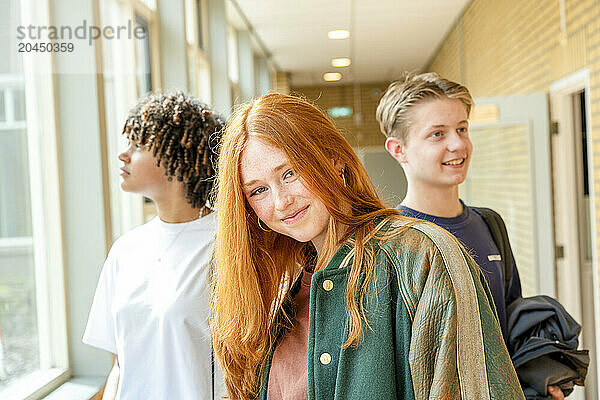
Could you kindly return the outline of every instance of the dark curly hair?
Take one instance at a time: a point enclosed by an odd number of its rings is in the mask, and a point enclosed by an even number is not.
[[[198,99],[187,95],[180,91],[165,93],[151,93],[139,100],[128,116],[122,132],[131,142],[145,147],[156,158],[158,166],[163,165],[166,176],[184,183],[184,196],[193,208],[201,208],[205,206],[213,188],[216,167],[218,160],[218,147],[222,131],[225,123],[223,119]]]

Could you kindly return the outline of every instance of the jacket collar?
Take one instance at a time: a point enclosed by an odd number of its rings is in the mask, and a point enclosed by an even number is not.
[[[355,239],[356,233],[353,233],[338,249],[332,258],[328,263],[324,270],[329,270],[346,269],[352,266],[355,250]],[[374,228],[373,234],[365,236],[364,244],[365,244],[372,240],[373,251],[376,252],[380,249],[379,240],[373,237],[374,233],[387,231],[391,224],[390,218],[379,217],[367,223],[373,224]]]

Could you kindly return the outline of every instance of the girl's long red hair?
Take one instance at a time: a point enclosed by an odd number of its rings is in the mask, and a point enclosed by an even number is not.
[[[273,93],[263,96],[238,109],[227,124],[220,148],[217,187],[218,227],[214,254],[211,326],[215,353],[223,370],[229,395],[233,399],[249,399],[257,395],[266,357],[274,342],[276,331],[289,322],[282,306],[294,279],[305,262],[312,244],[299,242],[271,231],[266,233],[258,226],[256,215],[247,203],[242,190],[239,166],[242,153],[249,137],[256,138],[281,149],[287,156],[294,171],[303,178],[306,185],[325,205],[331,216],[326,239],[317,261],[316,270],[323,269],[343,241],[355,232],[355,258],[348,277],[347,300],[349,331],[345,346],[358,344],[365,319],[363,299],[374,270],[374,264],[364,238],[372,233],[374,226],[370,222],[376,217],[398,215],[397,211],[386,208],[378,197],[372,183],[354,151],[328,118],[311,104],[297,97]],[[343,181],[333,162],[345,164]]]

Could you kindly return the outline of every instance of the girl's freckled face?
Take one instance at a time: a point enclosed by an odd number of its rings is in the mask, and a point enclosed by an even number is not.
[[[261,221],[261,225],[266,225],[272,230],[301,242],[312,241],[316,248],[320,250],[326,234],[330,216],[325,206],[305,185],[301,177],[297,176],[292,169],[288,159],[282,150],[251,137],[247,142],[241,157],[240,168],[242,187],[247,201]]]

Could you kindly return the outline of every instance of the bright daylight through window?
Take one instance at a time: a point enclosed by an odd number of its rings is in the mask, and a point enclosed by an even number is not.
[[[10,22],[20,18],[20,10],[17,1],[10,1],[0,16],[0,51],[3,55],[0,59],[0,180],[2,184],[0,188],[0,398],[4,389],[14,381],[27,374],[40,368],[36,302],[34,247],[32,228],[29,175],[28,148],[23,67],[22,55],[10,47],[16,43],[8,38],[14,33],[9,29],[15,24]]]

